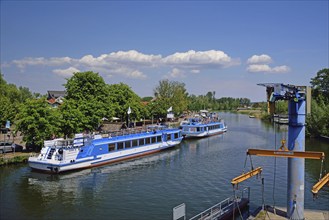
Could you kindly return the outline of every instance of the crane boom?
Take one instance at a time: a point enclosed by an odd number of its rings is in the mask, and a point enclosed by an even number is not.
[[[329,173],[327,173],[321,180],[312,187],[312,192],[315,196],[321,188],[327,183],[329,183]]]
[[[232,185],[235,185],[248,179],[262,172],[262,168],[260,167],[257,168],[252,170],[248,172],[237,177],[236,177],[231,181]]]
[[[323,160],[325,157],[325,156],[324,152],[302,151],[291,151],[273,150],[253,149],[248,149],[247,151],[247,155],[266,156],[278,157],[295,158],[315,159]]]

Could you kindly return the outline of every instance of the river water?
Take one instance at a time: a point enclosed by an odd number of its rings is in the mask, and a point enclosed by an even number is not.
[[[189,218],[232,195],[231,179],[251,169],[250,159],[246,160],[246,152],[248,148],[274,149],[280,145],[281,138],[287,138],[287,128],[283,126],[272,125],[244,115],[229,113],[221,113],[228,126],[228,131],[224,134],[196,140],[185,140],[177,147],[153,155],[116,164],[57,175],[51,175],[34,172],[25,164],[0,167],[1,186],[0,193],[0,219],[136,219],[172,219],[172,208],[184,202],[186,205],[186,216]],[[251,211],[262,205],[262,200],[265,204],[286,207],[287,189],[287,159],[283,158],[259,157],[252,157],[252,163],[254,167],[262,166],[263,172],[265,193],[263,198],[261,180],[254,177],[241,184],[240,188],[247,186],[251,187],[251,200],[250,207]],[[320,192],[318,199],[314,200],[311,191],[312,186],[317,182],[320,174],[321,162],[317,160],[305,160],[305,209],[329,210],[329,187],[325,186]],[[322,151],[329,156],[329,142],[317,140],[306,140],[306,150]],[[329,171],[329,161],[326,157],[325,169]]]

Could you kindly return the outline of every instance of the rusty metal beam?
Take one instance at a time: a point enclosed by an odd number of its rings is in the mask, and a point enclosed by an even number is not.
[[[325,156],[324,152],[320,152],[306,151],[305,152],[299,151],[289,151],[275,150],[271,150],[253,149],[248,149],[247,151],[247,155],[266,156],[278,157],[295,158],[315,159],[323,160],[325,157]]]
[[[260,167],[257,168],[246,173],[234,178],[234,180],[233,178],[231,182],[234,186],[235,185],[248,179],[262,172],[262,168]]]
[[[321,188],[327,183],[329,183],[329,173],[327,174],[317,183],[312,187],[312,192],[315,196]]]

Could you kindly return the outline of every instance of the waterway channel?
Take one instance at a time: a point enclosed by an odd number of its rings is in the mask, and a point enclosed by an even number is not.
[[[116,164],[57,175],[51,175],[32,172],[27,164],[13,165],[0,168],[0,219],[113,219],[117,220],[126,219],[172,219],[172,208],[184,202],[186,205],[187,219],[232,195],[231,179],[250,169],[250,160],[245,164],[247,148],[273,149],[280,146],[281,138],[287,138],[287,127],[274,125],[244,115],[229,113],[221,113],[228,126],[228,131],[224,134],[196,140],[184,140],[178,147],[152,155]],[[251,186],[251,211],[261,205],[263,200],[265,204],[286,207],[287,189],[287,159],[283,158],[276,159],[268,157],[252,157],[253,167],[263,166],[263,172],[265,193],[263,198],[261,179],[253,178],[243,183],[240,187]],[[311,191],[312,186],[317,182],[320,172],[321,162],[316,160],[305,160],[305,209],[329,210],[329,186],[324,187],[320,192],[318,199],[314,200]],[[329,171],[329,142],[318,140],[306,140],[306,150],[323,151],[327,156],[324,168]]]

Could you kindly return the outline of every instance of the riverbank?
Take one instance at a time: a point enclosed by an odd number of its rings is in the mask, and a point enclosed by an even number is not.
[[[11,153],[6,153],[0,154],[0,166],[8,165],[10,164],[25,163],[27,162],[30,155],[30,152],[9,152]]]
[[[262,110],[258,109],[243,109],[241,110],[237,110],[236,113],[240,114],[244,114],[255,117],[256,118],[263,118],[261,117],[265,115],[265,114]]]

